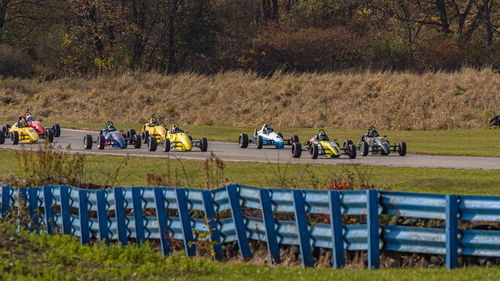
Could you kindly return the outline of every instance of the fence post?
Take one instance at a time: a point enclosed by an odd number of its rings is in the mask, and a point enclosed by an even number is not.
[[[104,240],[106,244],[109,244],[109,233],[108,224],[107,211],[106,204],[105,191],[103,190],[99,190],[96,192],[97,204],[97,214],[98,218],[99,234],[99,238],[101,242],[101,244]]]
[[[248,259],[252,257],[251,253],[245,225],[240,203],[239,197],[238,186],[234,184],[226,186],[226,191],[228,195],[232,217],[235,228],[239,249],[242,259]]]
[[[144,225],[143,208],[141,190],[139,187],[133,187],[132,190],[132,197],[134,213],[135,222],[136,236],[136,243],[139,244],[144,242],[145,240],[145,232]]]
[[[62,219],[62,228],[63,234],[72,234],[73,232],[72,230],[71,215],[69,199],[70,197],[69,190],[68,186],[62,186],[58,188],[60,188],[61,204],[60,208]]]
[[[261,210],[265,226],[267,245],[268,250],[269,254],[269,259],[271,264],[276,263],[280,263],[280,254],[276,231],[275,224],[272,207],[272,202],[270,196],[270,191],[267,189],[260,189],[259,193],[260,195]]]
[[[38,206],[39,208],[38,193],[38,189],[36,188],[30,188],[28,189],[29,199],[29,204],[30,224],[30,229],[31,231],[36,230],[37,233],[39,233],[40,227],[39,217],[37,212]]]
[[[313,266],[314,264],[312,255],[312,251],[310,241],[310,236],[308,226],[307,216],[305,210],[305,204],[303,196],[303,190],[293,190],[292,193],[294,201],[295,213],[295,218],[298,235],[300,243],[300,247],[302,263],[305,266]]]
[[[446,269],[452,269],[458,267],[458,195],[446,195],[446,223],[445,227],[446,237]]]
[[[161,245],[162,249],[162,254],[165,256],[169,254],[170,250],[167,215],[165,203],[164,199],[163,188],[155,188],[154,190],[155,202],[156,212],[159,228]]]
[[[125,211],[125,207],[124,205],[125,201],[123,192],[123,188],[119,187],[118,188],[114,188],[115,204],[115,214],[117,225],[118,239],[121,243],[123,245],[127,245],[128,241],[128,236],[126,222]]]
[[[53,233],[54,228],[55,224],[54,217],[54,211],[52,208],[52,188],[49,186],[44,186],[43,188],[44,200],[44,205],[45,221],[47,229],[47,233],[52,235]]]
[[[211,191],[206,190],[202,191],[202,195],[204,207],[205,216],[207,217],[208,221],[208,228],[209,226],[211,236],[210,239],[213,243],[212,248],[215,254],[215,260],[222,261],[222,248],[220,236],[220,232],[218,228],[217,219]]]
[[[8,186],[2,186],[2,200],[1,217],[4,218],[6,217],[10,207],[10,189],[12,189]],[[27,200],[27,198],[24,199]]]
[[[189,212],[186,195],[186,188],[176,188],[176,196],[179,216],[181,223],[183,235],[184,245],[187,257],[191,257],[195,255],[196,251],[196,247],[193,243],[194,241]]]
[[[344,239],[343,238],[343,229],[341,207],[340,192],[337,190],[329,191],[330,216],[330,220],[332,235],[332,248],[333,268],[336,269],[345,265]]]
[[[89,220],[88,213],[88,204],[87,191],[85,190],[79,190],[78,192],[79,205],[79,209],[80,231],[80,236],[81,244],[89,244],[90,242]]]
[[[367,207],[366,205],[367,213],[368,242],[368,269],[378,269],[380,266],[380,251],[379,246],[380,242],[379,229],[379,218],[378,211],[379,195],[378,190],[368,190],[366,195],[367,199]]]
[[[26,220],[26,211],[25,213],[26,208],[28,205],[28,188],[20,188],[19,191],[24,201],[24,203],[21,207],[20,203],[22,202],[19,202],[18,201],[20,210],[19,211],[20,218],[23,223],[23,225]],[[28,225],[25,225],[24,229],[27,230],[28,230]],[[21,208],[23,208],[23,212],[21,214]]]

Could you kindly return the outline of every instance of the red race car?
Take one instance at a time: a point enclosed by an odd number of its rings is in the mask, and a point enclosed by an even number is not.
[[[25,119],[29,126],[33,128],[38,134],[41,138],[49,138],[50,142],[52,142],[53,137],[59,137],[60,135],[60,127],[58,123],[54,124],[51,128],[47,128],[43,126],[41,122],[39,121],[34,120],[34,119],[30,112],[28,111],[25,115]]]

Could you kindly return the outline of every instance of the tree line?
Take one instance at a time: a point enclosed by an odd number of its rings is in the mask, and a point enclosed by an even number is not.
[[[0,76],[43,76],[47,78],[77,75],[92,75],[100,73],[118,73],[130,71],[158,71],[164,73],[187,71],[206,73],[238,69],[255,71],[265,75],[277,71],[312,71],[317,72],[365,69],[384,70],[409,70],[413,71],[440,70],[454,71],[464,66],[500,68],[500,0],[235,0],[0,0]]]

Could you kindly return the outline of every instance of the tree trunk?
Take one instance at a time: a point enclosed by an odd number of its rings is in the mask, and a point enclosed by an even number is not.
[[[279,18],[279,13],[278,0],[272,0],[272,18],[276,20]]]
[[[270,0],[262,0],[262,4],[263,16],[265,22],[271,18],[271,13]]]
[[[451,32],[449,27],[449,23],[447,17],[446,7],[444,1],[445,0],[438,0],[436,1],[440,15],[441,25],[443,32],[448,34],[449,33]]]
[[[176,48],[175,43],[175,23],[176,15],[178,7],[178,0],[174,0],[172,4],[172,8],[168,17],[168,48],[167,59],[168,57],[167,72],[169,73],[173,73],[177,72],[177,65],[175,59],[176,50],[174,49]]]
[[[491,20],[491,12],[493,5],[494,0],[483,0],[484,12],[484,20],[486,25],[487,37],[487,43],[490,47],[493,43],[493,28]]]

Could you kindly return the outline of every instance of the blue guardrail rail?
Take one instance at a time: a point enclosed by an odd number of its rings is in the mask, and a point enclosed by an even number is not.
[[[313,247],[332,249],[332,268],[342,267],[345,263],[345,251],[368,251],[368,268],[380,268],[380,251],[395,251],[413,253],[445,255],[447,268],[457,268],[459,255],[491,257],[500,257],[500,230],[459,229],[463,222],[500,223],[500,197],[393,192],[373,190],[349,191],[260,188],[234,184],[213,190],[161,187],[122,187],[106,190],[89,190],[66,186],[44,186],[40,188],[14,188],[0,184],[0,217],[4,218],[24,207],[30,217],[28,228],[35,231],[43,230],[50,234],[60,233],[74,235],[80,238],[82,244],[98,241],[104,242],[115,241],[125,245],[131,240],[141,243],[148,239],[160,240],[163,255],[168,255],[171,250],[169,238],[183,241],[186,256],[196,255],[196,241],[200,232],[210,233],[206,238],[211,240],[215,259],[222,260],[222,244],[237,242],[240,256],[244,260],[252,257],[249,240],[266,242],[271,263],[280,263],[280,245],[295,245],[299,247],[303,266],[313,266]],[[380,224],[380,215],[439,220],[444,220],[444,228],[437,228]],[[345,224],[350,216],[356,216],[363,224]],[[290,220],[277,220],[277,213],[289,213]],[[219,212],[224,212],[224,218],[217,218]],[[322,220],[311,220],[319,214]],[[253,218],[245,213],[254,214]]]

